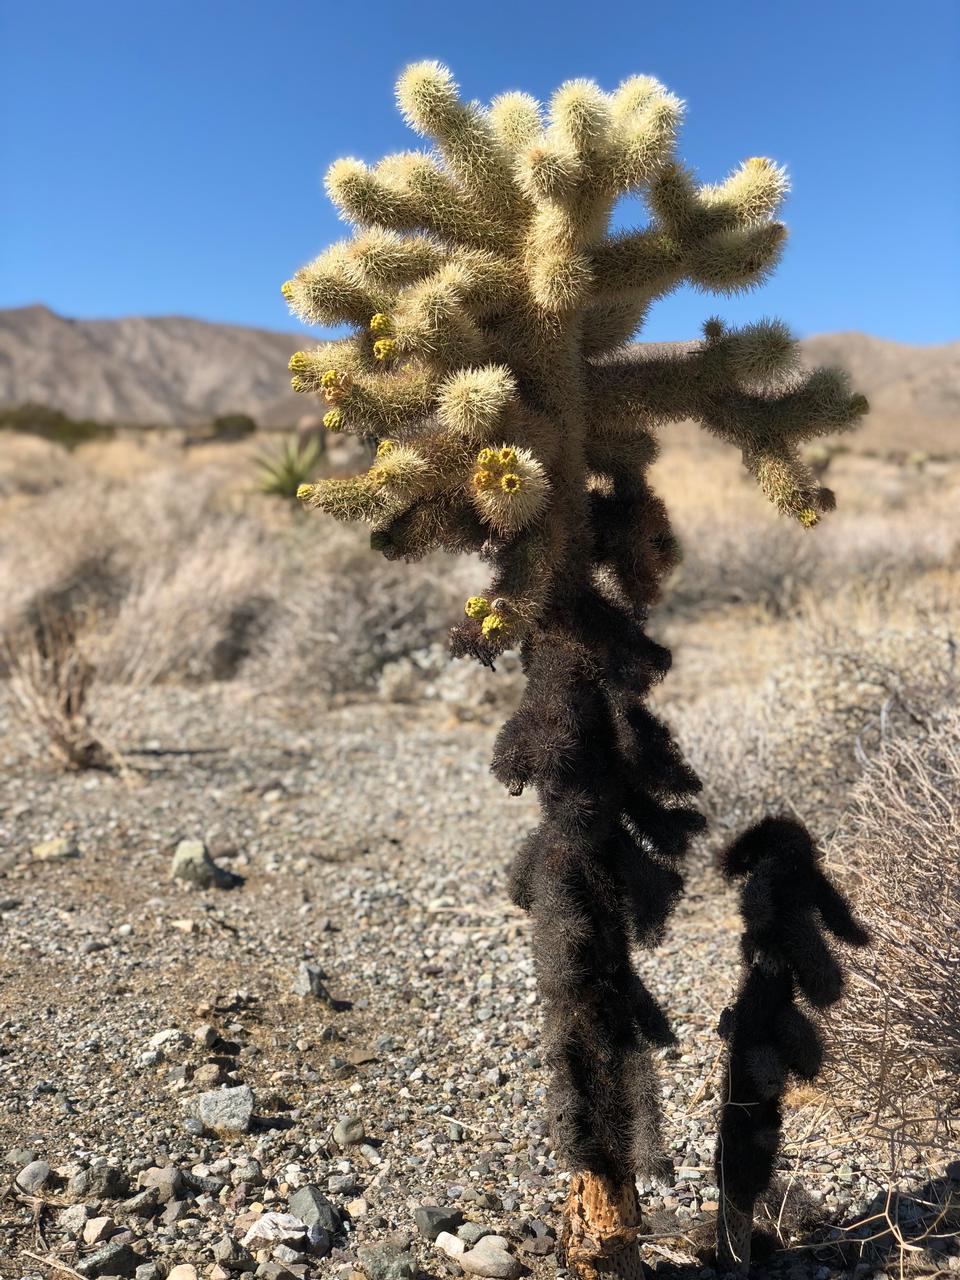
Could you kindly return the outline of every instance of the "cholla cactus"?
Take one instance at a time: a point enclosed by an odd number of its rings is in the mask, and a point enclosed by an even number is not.
[[[662,503],[650,492],[645,475],[657,452],[653,428],[690,417],[734,445],[775,507],[810,527],[832,503],[797,452],[802,440],[853,426],[867,407],[839,371],[796,372],[796,347],[782,324],[764,321],[737,331],[708,320],[702,341],[688,349],[641,351],[627,346],[653,303],[686,280],[705,290],[736,294],[763,281],[778,260],[786,231],[775,216],[788,186],[783,170],[767,159],[749,159],[719,185],[701,185],[673,156],[683,105],[650,76],[628,79],[610,96],[585,79],[563,84],[546,109],[524,93],[503,94],[486,109],[462,102],[449,72],[428,61],[406,69],[396,89],[401,112],[436,148],[393,155],[373,167],[349,158],[331,166],[326,189],[355,231],[282,286],[294,313],[309,324],[349,323],[356,332],[291,359],[294,389],[323,395],[330,429],[352,431],[380,442],[371,470],[353,479],[327,479],[304,490],[306,503],[339,518],[369,522],[372,546],[390,558],[417,558],[434,548],[480,552],[492,571],[452,632],[452,651],[490,665],[506,647],[519,647],[529,682],[521,705],[498,739],[493,769],[513,795],[534,784],[542,801],[542,822],[525,843],[513,868],[513,898],[531,913],[553,1088],[553,1128],[558,1151],[574,1172],[565,1243],[569,1262],[587,1275],[615,1254],[628,1269],[639,1224],[634,1175],[658,1162],[658,1088],[649,1053],[671,1039],[667,1021],[631,966],[631,946],[655,943],[682,884],[678,864],[703,819],[682,800],[700,787],[664,727],[644,706],[644,695],[669,667],[669,653],[644,634],[646,612],[678,554]],[[644,229],[611,235],[607,227],[616,200],[639,191],[650,206]]]
[[[823,928],[850,946],[865,946],[869,935],[855,920],[846,901],[819,870],[820,857],[806,828],[789,818],[769,818],[744,833],[725,853],[720,866],[728,879],[744,881],[741,891],[743,974],[735,1003],[721,1016],[720,1031],[728,1046],[716,1162],[721,1201],[717,1232],[718,1270],[746,1274],[750,1264],[750,1243],[754,1201],[770,1185],[780,1141],[781,1101],[789,1075],[811,1081],[821,1069],[823,1053],[818,1027],[796,1006],[799,994],[816,1010],[830,1006],[840,998],[844,983],[840,966],[824,940]]]

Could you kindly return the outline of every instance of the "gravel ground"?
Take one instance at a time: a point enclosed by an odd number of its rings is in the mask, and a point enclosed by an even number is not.
[[[566,1184],[546,1138],[537,1003],[525,921],[505,900],[505,870],[514,847],[536,817],[531,798],[507,799],[487,772],[493,729],[444,719],[444,709],[365,705],[295,718],[228,685],[192,690],[165,688],[140,697],[129,777],[58,774],[27,760],[9,738],[0,752],[0,1154],[0,1276],[56,1278],[55,1258],[83,1276],[304,1278],[362,1272],[372,1280],[463,1274],[460,1265],[428,1238],[442,1225],[471,1244],[483,1233],[505,1237],[511,1275],[523,1264],[536,1278],[558,1274],[552,1246]],[[659,952],[642,960],[643,973],[671,1015],[681,1046],[660,1056],[672,1179],[640,1186],[651,1223],[645,1259],[670,1274],[700,1275],[690,1235],[716,1208],[712,1150],[719,1067],[715,1022],[735,983],[738,923],[732,898],[701,866]],[[806,1242],[776,1254],[765,1270],[795,1277],[886,1274],[883,1256],[901,1258],[875,1221],[859,1233],[882,1236],[870,1261],[836,1249],[837,1227],[881,1206],[890,1181],[885,1153],[856,1121],[810,1090],[794,1096],[782,1166],[791,1200],[805,1186]],[[200,890],[170,876],[171,858],[181,840],[201,840],[237,884]],[[900,1159],[902,1186],[943,1201],[949,1180],[928,1183],[930,1152]],[[892,1215],[916,1235],[924,1196],[905,1194]],[[958,1273],[958,1257],[915,1256],[930,1273]],[[234,1132],[213,1133],[216,1102],[233,1110]],[[222,1087],[235,1091],[200,1105],[199,1096]],[[318,995],[293,990],[312,975]],[[264,1240],[264,1222],[282,1237]]]

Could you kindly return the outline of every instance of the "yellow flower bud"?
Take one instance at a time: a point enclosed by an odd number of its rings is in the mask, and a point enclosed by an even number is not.
[[[298,500],[302,501],[310,497],[315,486],[305,483],[298,486],[296,493],[296,496]]]
[[[489,601],[484,597],[471,597],[466,601],[464,609],[465,614],[472,619],[479,620],[486,618],[490,611]]]
[[[380,338],[373,344],[373,351],[375,358],[382,361],[390,358],[395,352],[396,344],[394,340],[390,338]]]
[[[506,629],[506,623],[504,619],[496,614],[490,612],[483,620],[481,624],[481,631],[484,636],[496,638]]]
[[[798,514],[798,520],[805,528],[810,528],[819,523],[820,516],[818,512],[811,508],[804,508]]]
[[[287,279],[281,286],[281,293],[285,300],[289,302],[292,301],[294,288],[293,281]]]
[[[396,442],[390,439],[382,439],[377,448],[376,457],[383,457],[393,452],[396,447]]]
[[[308,371],[310,362],[308,356],[303,352],[296,352],[290,358],[288,365],[288,369],[293,373],[305,373]]]
[[[326,389],[336,386],[338,381],[338,375],[336,370],[329,369],[322,374],[320,381],[320,386]]]
[[[509,446],[505,446],[498,451],[497,458],[500,464],[504,466],[508,466],[514,464],[517,460],[517,454],[515,448]]]
[[[370,322],[370,329],[374,334],[383,336],[391,334],[392,329],[392,322],[388,314],[382,313],[376,313],[372,318]]]
[[[478,470],[473,477],[473,484],[476,489],[482,491],[492,488],[495,482],[495,478],[491,472],[486,470]]]
[[[514,473],[505,473],[500,480],[500,488],[507,493],[514,493],[518,491],[522,488],[522,482],[521,477]]]
[[[337,408],[333,408],[324,414],[322,419],[324,427],[331,431],[337,432],[342,428],[344,419],[342,411]]]
[[[495,451],[489,448],[483,448],[478,452],[476,460],[479,466],[486,468],[495,462],[496,456]]]

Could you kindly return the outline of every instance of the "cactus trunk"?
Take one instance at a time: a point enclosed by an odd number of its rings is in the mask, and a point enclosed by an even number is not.
[[[564,1223],[560,1246],[562,1260],[572,1273],[581,1280],[597,1280],[601,1277],[616,1277],[620,1280],[641,1280],[648,1273],[641,1260],[636,1238],[643,1225],[635,1181],[615,1183],[601,1176],[582,1172],[573,1175],[564,1209]]]

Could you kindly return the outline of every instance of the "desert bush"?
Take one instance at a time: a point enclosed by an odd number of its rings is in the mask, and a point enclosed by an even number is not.
[[[228,442],[243,439],[255,433],[257,429],[257,423],[249,414],[238,412],[220,414],[212,420],[211,432],[214,439],[223,442]]]
[[[25,405],[0,410],[0,428],[36,435],[69,449],[94,440],[112,438],[115,429],[112,425],[89,419],[75,420],[61,411],[50,407],[33,404]]]
[[[869,1106],[878,1118],[888,1115],[929,1125],[932,1116],[956,1117],[960,1103],[960,710],[953,708],[934,717],[928,732],[916,738],[887,741],[870,760],[852,793],[850,807],[828,854],[856,897],[861,915],[872,931],[873,947],[852,962],[844,1015],[828,1023],[835,1073],[843,1091]]]
[[[88,700],[96,671],[86,652],[81,637],[88,621],[80,614],[38,612],[12,636],[0,637],[0,644],[5,662],[14,721],[26,737],[36,743],[60,764],[70,769],[113,769],[119,766],[118,754],[104,744],[102,733],[95,727],[88,708]]]

